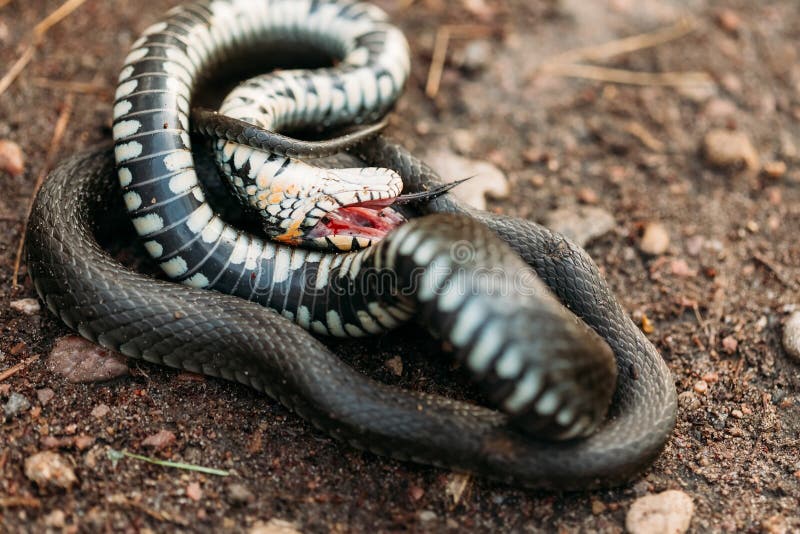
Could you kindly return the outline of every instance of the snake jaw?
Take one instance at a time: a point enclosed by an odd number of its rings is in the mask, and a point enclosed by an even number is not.
[[[407,220],[390,206],[394,199],[386,199],[352,204],[331,211],[321,218],[305,236],[307,242],[314,246],[342,251],[362,249],[382,239],[391,231]]]

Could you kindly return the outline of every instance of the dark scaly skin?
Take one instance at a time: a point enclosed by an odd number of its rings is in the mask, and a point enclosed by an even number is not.
[[[565,305],[606,340],[614,352],[620,372],[611,417],[644,408],[651,413],[642,419],[643,429],[648,431],[652,442],[636,445],[647,450],[664,441],[674,425],[676,414],[676,395],[669,371],[657,351],[626,314],[603,279],[594,263],[584,250],[567,239],[533,222],[517,218],[492,214],[460,204],[453,196],[443,195],[415,207],[422,213],[447,213],[468,216],[484,223],[515,250],[525,262],[535,269],[538,275]],[[399,145],[382,136],[371,141],[351,145],[347,148],[366,164],[391,168],[402,176],[405,190],[411,194],[440,189],[447,184],[432,169]],[[290,150],[298,157],[311,157],[315,154],[304,143],[251,125],[248,129],[250,137],[259,139],[255,146],[274,150],[278,147]],[[214,124],[217,134],[227,138],[238,137],[242,122],[216,115]],[[649,406],[640,406],[640,397],[653,400]]]
[[[243,382],[265,392],[334,437],[379,454],[466,471],[528,487],[579,490],[619,485],[639,473],[659,452],[675,421],[675,392],[667,369],[654,349],[621,310],[592,263],[580,249],[530,222],[500,218],[486,222],[498,232],[524,231],[513,240],[556,293],[614,346],[620,370],[611,418],[590,438],[559,443],[536,441],[518,434],[504,415],[488,409],[435,396],[404,391],[375,382],[353,371],[306,332],[268,309],[236,298],[152,279],[125,269],[100,249],[91,233],[97,210],[109,204],[118,187],[110,179],[114,166],[110,153],[101,151],[73,158],[54,171],[37,197],[27,235],[29,269],[38,292],[51,311],[87,338],[132,357]],[[366,148],[362,156],[396,162],[398,170],[422,189],[432,177],[420,163],[400,148],[381,140]],[[463,218],[452,219],[428,219],[431,231],[444,231],[442,238],[491,239],[480,225]],[[433,210],[460,209],[445,197],[433,204]]]
[[[363,142],[376,135],[386,127],[387,123],[386,118],[372,125],[360,127],[354,132],[330,139],[318,141],[304,141],[285,136],[279,133],[266,131],[242,121],[220,115],[216,112],[199,108],[192,110],[193,127],[198,133],[215,138],[221,138],[257,148],[268,147],[271,152],[284,156],[294,157],[317,158],[331,156]]]
[[[235,379],[267,391],[329,433],[361,447],[427,463],[442,464],[532,486],[576,488],[601,484],[612,485],[632,475],[656,454],[667,433],[661,416],[675,407],[663,393],[664,365],[642,376],[636,385],[623,378],[614,417],[587,440],[559,444],[537,443],[521,436],[509,427],[506,416],[436,398],[403,393],[369,382],[338,363],[309,337],[272,313],[218,295],[149,281],[114,264],[95,247],[88,229],[98,201],[108,198],[102,182],[110,172],[107,155],[95,153],[61,167],[43,191],[31,222],[30,249],[31,271],[38,289],[53,311],[88,338],[133,356]],[[167,19],[149,28],[124,63],[114,111],[119,179],[126,187],[126,205],[137,217],[139,234],[149,239],[157,233],[162,239],[147,248],[177,280],[202,273],[174,268],[178,258],[195,268],[220,259],[221,240],[204,246],[196,227],[205,215],[202,193],[194,188],[193,162],[187,161],[189,142],[184,121],[196,80],[241,50],[287,32],[321,44],[334,37],[330,53],[335,56],[353,48],[353,66],[366,58],[369,71],[325,71],[342,87],[330,87],[354,107],[356,122],[370,120],[386,111],[401,87],[408,69],[404,41],[367,6],[342,2],[287,3],[282,6],[303,17],[290,17],[274,26],[263,11],[251,20],[246,3],[214,0],[173,10]],[[592,264],[564,262],[555,282],[569,306],[582,310],[581,300],[594,298]],[[436,236],[440,247],[454,239],[491,243],[489,232],[463,218],[435,218],[412,224]],[[557,241],[533,229],[530,233],[532,258],[557,249]],[[324,17],[325,12],[342,22],[323,29],[295,22]],[[589,343],[590,333],[584,331],[574,351],[566,347],[562,358],[593,345],[603,353],[602,345]],[[420,315],[435,321],[446,336],[449,316],[432,314],[420,305]],[[567,347],[565,336],[544,334],[543,344]],[[361,23],[362,37],[350,42],[344,26]],[[381,93],[377,108],[358,111],[373,96],[376,82]],[[645,345],[645,356],[626,356],[623,362],[650,361],[652,347]],[[576,322],[565,319],[562,331],[581,331]],[[630,328],[612,312],[608,325]],[[505,333],[525,338],[524,324]],[[594,399],[572,385],[570,389],[583,398]],[[245,21],[259,21],[253,35]],[[358,86],[345,87],[347,77]],[[403,261],[388,266],[399,270]],[[548,363],[558,368],[563,359]],[[605,399],[594,402],[603,409]]]

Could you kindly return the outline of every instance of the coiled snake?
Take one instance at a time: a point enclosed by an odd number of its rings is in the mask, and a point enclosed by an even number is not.
[[[178,7],[144,33],[124,62],[114,110],[114,151],[98,150],[69,159],[53,172],[36,199],[27,237],[29,269],[37,291],[51,311],[86,338],[136,358],[235,380],[262,390],[337,439],[379,454],[466,471],[531,487],[577,489],[618,484],[635,475],[657,455],[674,424],[676,397],[670,374],[659,354],[624,312],[583,250],[535,223],[470,210],[446,194],[419,208],[428,215],[410,220],[364,250],[344,254],[294,248],[234,229],[210,208],[197,175],[188,132],[191,100],[199,81],[246,52],[269,50],[272,44],[312,47],[342,60],[335,67],[310,71],[282,71],[271,80],[275,107],[260,105],[275,120],[266,127],[369,121],[387,112],[402,88],[409,69],[406,41],[374,6],[341,0],[210,0]],[[352,336],[383,332],[413,317],[453,346],[456,358],[481,384],[497,410],[382,385],[352,370],[304,329],[325,335]],[[145,248],[169,277],[186,285],[152,279],[124,268],[99,247],[93,234],[98,214],[118,195],[117,174],[125,203]],[[394,170],[412,194],[441,185],[435,173],[393,142],[381,138],[356,146],[353,153],[369,165]],[[253,197],[245,179],[275,178],[280,170],[297,164],[278,152],[257,154],[252,147],[219,142],[217,159],[243,181],[231,184],[244,197]]]

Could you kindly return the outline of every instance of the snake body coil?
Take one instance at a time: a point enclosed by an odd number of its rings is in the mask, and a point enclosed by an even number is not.
[[[466,470],[528,486],[578,489],[617,484],[633,476],[657,454],[675,422],[675,390],[663,360],[621,309],[589,258],[578,247],[532,223],[467,210],[445,195],[431,202],[429,216],[413,220],[364,251],[347,254],[313,252],[272,243],[234,229],[213,212],[198,181],[188,135],[189,105],[198,79],[238,54],[279,40],[311,44],[345,60],[324,75],[283,75],[284,91],[299,103],[294,111],[325,123],[337,122],[346,109],[348,120],[367,121],[384,112],[400,91],[408,71],[405,41],[377,9],[362,4],[338,1],[264,1],[213,0],[176,8],[161,22],[148,29],[125,61],[114,109],[114,157],[124,200],[147,250],[169,277],[194,288],[153,280],[122,268],[100,249],[92,235],[96,212],[109,202],[116,188],[108,183],[114,167],[110,153],[100,151],[73,158],[54,171],[37,198],[29,226],[29,270],[40,295],[52,311],[87,338],[134,357],[243,382],[265,392],[327,432],[358,447],[399,458]],[[451,343],[466,368],[484,383],[490,400],[507,413],[381,385],[354,372],[300,327],[323,334],[353,336],[382,332],[414,316]],[[380,138],[358,148],[358,155],[366,164],[393,169],[413,193],[440,185],[434,173],[398,146]],[[243,145],[229,150],[229,160],[244,169],[254,149]],[[261,162],[278,170],[292,163],[275,154]],[[590,328],[575,320],[549,293],[536,275]],[[560,443],[532,439],[530,433],[562,438],[585,437]],[[471,244],[465,258],[453,252],[457,243]],[[220,292],[240,296],[271,307],[282,314]],[[613,392],[610,416],[599,425]]]

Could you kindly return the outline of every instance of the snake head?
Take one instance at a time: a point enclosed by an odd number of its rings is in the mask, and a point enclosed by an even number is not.
[[[401,197],[402,181],[394,171],[380,168],[325,169],[308,165],[300,161],[288,159],[283,173],[269,172],[271,179],[264,179],[259,175],[245,188],[248,203],[257,209],[262,217],[265,231],[270,238],[286,244],[331,251],[349,251],[363,248],[382,238],[390,231],[404,222],[405,218],[389,206]]]

